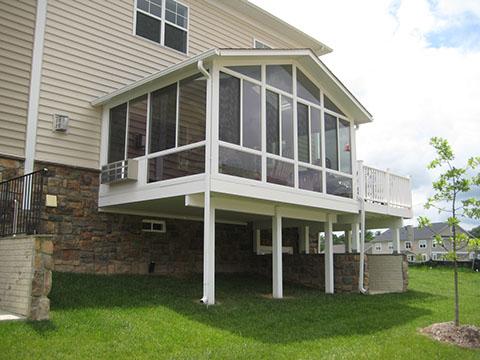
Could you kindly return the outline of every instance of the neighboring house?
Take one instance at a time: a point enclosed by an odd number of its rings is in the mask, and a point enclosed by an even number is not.
[[[424,228],[408,226],[404,227],[400,230],[400,244],[401,252],[405,254],[409,262],[423,262],[431,260],[444,260],[446,255],[451,248],[451,242],[447,240],[451,237],[451,229],[447,223],[439,222],[441,223],[432,223],[430,227],[424,227]],[[372,243],[372,254],[390,254],[393,252],[392,231],[388,230],[375,237]],[[473,259],[473,253],[469,252],[464,248],[458,250],[459,260],[466,261]],[[441,235],[443,239],[444,247],[438,244],[435,239],[435,234]],[[462,228],[458,226],[458,233],[469,233]]]
[[[410,179],[364,165],[357,161],[356,130],[372,121],[372,116],[320,59],[332,49],[245,0],[120,0],[116,1],[64,0],[0,0],[1,35],[0,70],[0,172],[4,180],[45,167],[49,170],[43,186],[30,183],[29,177],[3,184],[3,235],[24,231],[54,234],[54,262],[57,271],[112,273],[204,274],[204,302],[214,304],[214,272],[250,271],[252,253],[272,252],[273,297],[282,297],[282,250],[309,253],[310,234],[326,233],[325,292],[334,292],[332,231],[347,231],[348,251],[359,249],[360,210],[365,209],[366,229],[389,227],[398,232],[404,218],[412,218]],[[260,242],[260,229],[271,230],[270,246]],[[285,230],[294,228],[290,238],[281,239]],[[37,208],[43,212],[41,217],[30,216]],[[5,184],[18,184],[15,192]]]

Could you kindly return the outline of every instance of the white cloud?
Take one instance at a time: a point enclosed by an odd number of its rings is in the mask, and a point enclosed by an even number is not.
[[[468,156],[480,154],[480,50],[467,51],[463,48],[430,48],[426,39],[428,34],[445,28],[455,21],[455,15],[467,12],[480,15],[480,0],[439,0],[433,3],[427,0],[381,0],[367,1],[345,0],[330,0],[316,1],[298,0],[294,3],[275,0],[251,0],[255,3],[332,47],[334,52],[322,58],[328,65],[374,115],[374,123],[362,126],[358,134],[358,145],[359,155],[366,163],[398,172],[412,175],[414,186],[414,198],[416,217],[424,212],[422,206],[430,192],[431,176],[424,167],[435,156],[428,143],[431,136],[442,136],[448,138],[456,151],[458,159],[465,160]]]

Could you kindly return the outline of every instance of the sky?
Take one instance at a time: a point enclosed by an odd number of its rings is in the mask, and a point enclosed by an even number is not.
[[[423,206],[428,197],[432,195],[431,185],[435,175],[425,167],[436,156],[429,142],[430,137],[439,136],[447,138],[455,151],[458,165],[463,165],[470,156],[480,156],[480,0],[298,0],[294,2],[274,0],[250,0],[252,2],[331,47],[335,51],[320,58],[332,70],[374,116],[374,122],[361,126],[357,134],[357,157],[369,165],[412,177],[414,216],[427,215],[434,221],[444,221],[446,217],[433,210],[426,211]],[[462,221],[466,228],[480,225],[480,221]],[[415,219],[405,224],[416,224]],[[473,196],[480,197],[479,190]]]

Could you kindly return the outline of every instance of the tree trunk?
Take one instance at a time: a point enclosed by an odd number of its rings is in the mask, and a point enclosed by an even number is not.
[[[459,326],[460,325],[459,316],[459,301],[458,280],[458,265],[457,261],[456,240],[456,225],[452,226],[453,243],[454,265],[454,285],[455,307],[455,326]]]

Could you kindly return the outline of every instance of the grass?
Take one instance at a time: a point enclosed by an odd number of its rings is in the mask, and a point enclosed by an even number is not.
[[[417,329],[438,322],[450,321],[453,317],[452,288],[452,273],[450,269],[411,268],[410,273],[410,289],[408,293],[370,296],[356,295],[342,295],[326,296],[319,291],[293,286],[285,286],[286,300],[270,300],[261,295],[270,291],[269,281],[260,278],[217,276],[217,299],[221,304],[208,308],[197,303],[202,291],[202,278],[183,280],[159,277],[135,276],[119,276],[109,277],[55,273],[51,301],[51,321],[38,323],[28,322],[0,323],[0,359],[7,359],[117,359],[121,358],[228,359],[242,358],[317,359],[321,358],[350,359],[480,359],[480,351],[463,349],[435,342],[417,333]],[[461,318],[463,322],[480,326],[479,298],[480,294],[480,274],[463,270],[460,274]]]

